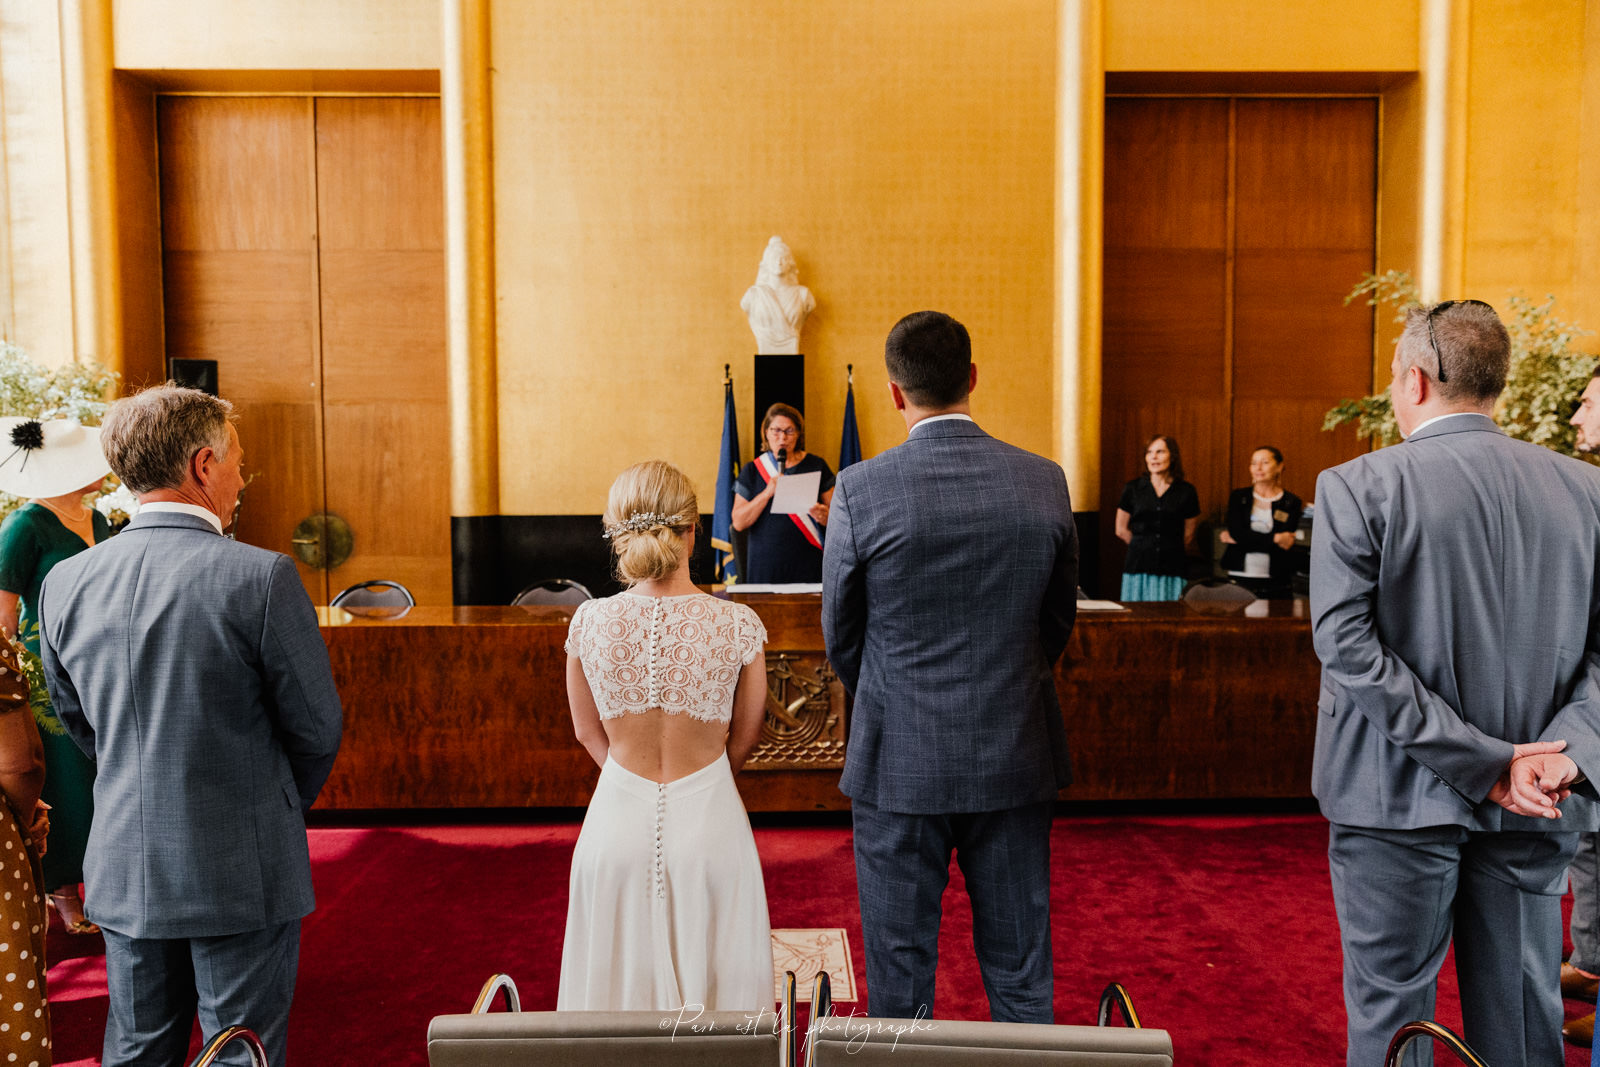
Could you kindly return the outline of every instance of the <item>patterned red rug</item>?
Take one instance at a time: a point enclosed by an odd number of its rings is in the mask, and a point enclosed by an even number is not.
[[[1326,823],[1314,816],[1206,817],[1058,818],[1053,835],[1053,910],[1057,1020],[1092,1023],[1100,990],[1113,979],[1125,983],[1146,1024],[1171,1030],[1178,1061],[1188,1067],[1344,1063],[1339,947],[1326,867]],[[554,1007],[574,824],[551,825],[312,830],[311,841],[319,907],[304,923],[300,978],[291,1026],[290,1059],[298,1065],[426,1064],[425,1032],[432,1015],[468,1010],[484,978],[496,970],[513,975],[528,1010]],[[774,927],[845,927],[859,985],[865,986],[849,834],[844,828],[757,829]],[[54,928],[49,942],[57,1065],[97,1064],[106,1008],[101,940],[71,937]],[[988,1010],[971,948],[971,923],[959,872],[953,869],[941,941],[936,1014],[945,1018],[986,1019]],[[1441,984],[1439,1021],[1460,1030],[1452,965],[1448,960]],[[1588,1051],[1569,1049],[1568,1067],[1587,1067]]]

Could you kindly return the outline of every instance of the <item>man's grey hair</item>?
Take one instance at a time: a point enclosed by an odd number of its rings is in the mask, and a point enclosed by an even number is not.
[[[160,489],[177,489],[187,481],[190,461],[201,448],[210,447],[221,460],[226,458],[229,447],[228,423],[234,409],[229,402],[200,391],[167,382],[116,401],[109,408],[101,426],[101,441],[107,461],[118,478],[136,495]]]
[[[1407,313],[1406,324],[1397,345],[1398,368],[1402,373],[1410,366],[1417,366],[1434,384],[1440,395],[1448,400],[1480,402],[1496,398],[1505,388],[1510,359],[1510,339],[1505,327],[1495,311],[1484,303],[1461,301],[1440,309],[1440,305],[1411,308]],[[1441,360],[1446,381],[1439,382]]]

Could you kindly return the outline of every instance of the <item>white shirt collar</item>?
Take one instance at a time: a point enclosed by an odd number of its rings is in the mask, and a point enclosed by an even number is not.
[[[164,501],[140,504],[139,513],[175,513],[188,515],[205,519],[220,534],[224,533],[220,519],[210,510],[199,506],[180,502]]]
[[[969,414],[962,413],[948,413],[924,418],[913,425],[908,433],[913,433],[919,428],[940,421],[955,420],[974,421]]]
[[[1415,427],[1409,434],[1405,435],[1407,439],[1414,436],[1424,428],[1449,418],[1475,415],[1482,417],[1481,412],[1452,412],[1432,417]]]

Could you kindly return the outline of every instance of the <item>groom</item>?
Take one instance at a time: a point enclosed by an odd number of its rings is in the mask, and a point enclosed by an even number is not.
[[[989,437],[971,420],[969,398],[977,378],[966,327],[943,313],[923,311],[902,318],[888,336],[885,355],[892,397],[909,430],[906,443],[838,473],[824,555],[823,629],[829,659],[855,700],[841,790],[852,799],[854,841],[871,1013],[886,1018],[932,1016],[942,895],[953,849],[963,872],[974,913],[974,944],[994,1020],[1052,1023],[1053,978],[1049,910],[1049,835],[1054,798],[1071,776],[1053,670],[1076,617],[1077,543],[1065,477],[1059,465]]]

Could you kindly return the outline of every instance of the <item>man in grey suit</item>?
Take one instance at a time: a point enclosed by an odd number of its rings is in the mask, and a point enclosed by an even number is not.
[[[1569,926],[1573,948],[1570,960],[1560,966],[1560,985],[1564,996],[1592,1003],[1600,991],[1600,833],[1582,833],[1569,873],[1573,900]],[[1576,429],[1575,443],[1578,450],[1587,453],[1600,452],[1600,369],[1597,369],[1582,393],[1571,423]],[[1587,1047],[1592,1044],[1596,1013],[1592,1012],[1564,1023],[1561,1034],[1571,1043]]]
[[[865,945],[869,1007],[876,1017],[932,1015],[941,901],[953,849],[963,872],[974,914],[974,944],[994,1020],[1051,1023],[1053,986],[1049,905],[1049,836],[1054,797],[1072,779],[1052,668],[1064,648],[1076,614],[1077,544],[1065,477],[1059,465],[989,437],[970,419],[969,395],[977,377],[966,328],[947,315],[926,311],[906,316],[892,329],[885,347],[891,394],[909,429],[906,443],[839,472],[824,551],[823,631],[829,659],[855,698],[841,790],[852,799],[855,856]]]
[[[260,1034],[274,1067],[284,1064],[288,1016],[297,971],[300,921],[314,906],[304,818],[331,769],[342,732],[341,710],[314,610],[289,558],[222,537],[242,486],[242,449],[226,401],[169,384],[113,403],[102,428],[102,444],[113,469],[140,501],[140,512],[121,534],[53,568],[42,589],[42,656],[54,705],[72,737],[97,764],[95,808],[84,867],[91,913],[105,935],[109,1007],[103,1063],[181,1066],[197,1011],[206,1039],[229,1025],[245,1025]]]
[[[1563,877],[1580,832],[1600,826],[1589,776],[1600,768],[1600,470],[1503,434],[1489,417],[1507,376],[1510,338],[1492,308],[1477,301],[1452,301],[1411,312],[1395,350],[1391,398],[1405,441],[1325,471],[1318,479],[1311,576],[1314,645],[1323,666],[1312,787],[1330,823],[1329,868],[1344,950],[1344,984],[1351,1067],[1382,1062],[1388,1041],[1400,1024],[1433,1016],[1437,974],[1453,934],[1467,1040],[1495,1067],[1561,1064],[1561,1000],[1557,983]]]

